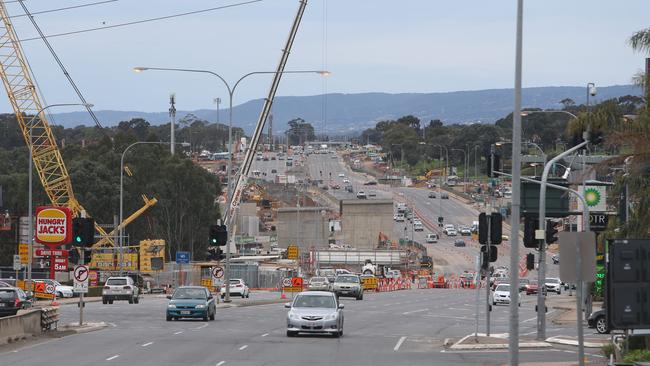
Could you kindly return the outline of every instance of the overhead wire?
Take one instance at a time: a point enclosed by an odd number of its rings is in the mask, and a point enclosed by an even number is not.
[[[84,33],[121,27],[157,21],[203,13],[247,5],[264,1],[265,0],[250,0],[231,4],[198,10],[158,17],[144,19],[122,23],[116,24],[73,31],[44,35],[37,37],[33,37],[22,39],[19,42],[24,42],[42,39],[59,37]],[[24,0],[16,0],[20,2]]]
[[[97,117],[83,95],[70,75],[55,51],[36,22],[34,18],[29,11],[23,2],[23,0],[19,0],[19,3],[28,17],[32,24],[59,66],[81,101],[85,106],[86,109],[94,121],[98,128],[103,128]]]
[[[104,1],[82,4],[71,6],[59,8],[44,10],[42,11],[32,12],[31,15],[38,15],[43,14],[63,11],[92,6],[98,5],[115,2],[120,0],[104,0]],[[15,18],[24,17],[28,14],[20,14],[18,15],[9,16],[9,18]]]

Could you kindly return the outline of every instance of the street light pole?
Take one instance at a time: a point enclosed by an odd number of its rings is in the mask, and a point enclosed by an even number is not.
[[[33,238],[34,234],[33,219],[33,159],[33,125],[36,118],[48,108],[66,106],[83,106],[87,108],[92,108],[94,104],[86,103],[60,103],[46,106],[40,109],[30,120],[27,127],[29,128],[29,141],[28,145],[29,151],[28,174],[28,184],[29,188],[28,199],[28,252],[27,275],[27,280],[26,289],[32,290],[32,272],[33,250]]]
[[[222,76],[215,72],[208,70],[173,68],[147,67],[135,67],[133,72],[141,72],[149,70],[160,71],[168,71],[185,72],[209,74],[216,77],[221,80],[228,92],[229,98],[229,125],[228,140],[227,189],[227,200],[226,211],[223,216],[226,227],[232,226],[228,219],[233,197],[231,188],[232,162],[232,157],[233,153],[232,146],[232,126],[233,104],[233,95],[238,85],[246,78],[253,75],[266,74],[277,74],[277,71],[256,71],[247,73],[241,77],[231,86]],[[230,268],[231,246],[234,242],[234,232],[230,237],[226,246],[226,266],[224,282],[228,285],[230,277]],[[331,72],[323,70],[299,70],[295,71],[281,71],[282,74],[316,73],[322,76],[328,76]],[[230,287],[226,284],[224,302],[230,302]]]

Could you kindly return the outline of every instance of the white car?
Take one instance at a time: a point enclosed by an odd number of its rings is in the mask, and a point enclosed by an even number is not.
[[[403,214],[398,214],[394,215],[394,220],[397,222],[404,222],[405,220],[405,218]]]
[[[511,299],[510,296],[510,284],[499,284],[491,294],[491,301],[492,305],[503,304],[510,304]],[[518,307],[522,305],[517,294]]]
[[[342,181],[343,183],[348,184],[350,183],[350,180],[348,178],[344,178]]]
[[[339,177],[343,178],[344,176],[345,178],[345,174],[343,173],[339,173],[338,176]]]
[[[359,191],[356,196],[359,199],[367,199],[367,197],[364,191]]]
[[[465,227],[461,227],[460,230],[460,234],[463,236],[470,236],[471,234],[471,230],[469,228]]]
[[[446,224],[444,227],[443,232],[448,236],[456,236],[457,234],[457,232],[453,224]]]
[[[249,298],[250,292],[249,287],[245,283],[243,279],[230,279],[230,285],[229,287],[231,296],[240,296],[243,298]],[[225,285],[220,288],[220,294],[222,298],[225,298]]]
[[[561,294],[561,282],[559,278],[546,278],[545,281],[544,285],[547,292],[556,292],[557,294]]]
[[[34,282],[42,282],[46,284],[47,285],[49,284],[54,286],[55,288],[55,293],[57,298],[70,298],[74,296],[73,290],[72,286],[63,285],[61,284],[57,281],[49,279],[42,279],[40,280],[34,280]]]
[[[423,224],[419,221],[414,221],[413,226],[413,230],[416,231],[423,231],[424,229]]]
[[[429,243],[437,243],[438,239],[438,235],[434,233],[429,233],[431,234],[427,234],[426,238],[426,242]]]
[[[136,285],[131,277],[126,276],[122,277],[108,277],[102,290],[102,304],[112,304],[116,300],[126,300],[131,304],[139,304],[139,289]]]

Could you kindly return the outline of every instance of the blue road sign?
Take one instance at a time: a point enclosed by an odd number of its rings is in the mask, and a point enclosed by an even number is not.
[[[176,263],[179,264],[189,264],[190,262],[190,252],[183,252],[180,251],[176,252]]]

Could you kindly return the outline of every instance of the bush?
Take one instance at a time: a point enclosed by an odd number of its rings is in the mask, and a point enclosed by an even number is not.
[[[639,349],[635,350],[630,351],[624,356],[623,361],[627,363],[631,363],[641,361],[650,361],[650,349]]]
[[[607,359],[609,359],[611,354],[614,354],[615,346],[611,343],[609,343],[601,347],[601,354]]]

